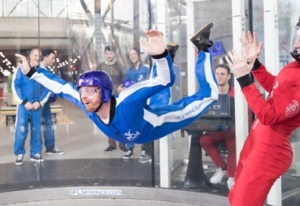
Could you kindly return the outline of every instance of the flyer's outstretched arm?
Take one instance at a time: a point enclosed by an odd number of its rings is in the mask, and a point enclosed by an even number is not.
[[[15,54],[16,56],[17,57],[21,59],[22,63],[20,66],[22,73],[38,82],[45,87],[54,93],[67,100],[71,102],[83,110],[86,111],[86,110],[80,99],[80,96],[78,91],[76,87],[71,83],[65,81],[56,75],[55,75],[48,71],[42,68],[38,68],[37,70],[34,68],[30,68],[29,64],[25,56],[24,56],[20,54]]]

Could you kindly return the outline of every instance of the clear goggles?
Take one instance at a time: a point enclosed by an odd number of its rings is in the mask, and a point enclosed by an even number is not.
[[[91,87],[81,87],[79,90],[80,97],[81,96],[84,94],[87,96],[91,96],[98,92],[99,90],[99,88]]]
[[[291,45],[291,47],[292,51],[296,49],[296,48],[300,48],[300,26],[296,26],[292,36]]]

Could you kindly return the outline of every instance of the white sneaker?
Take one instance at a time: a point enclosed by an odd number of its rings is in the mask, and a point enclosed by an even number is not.
[[[225,175],[226,175],[227,171],[225,169],[224,171],[220,168],[216,169],[216,170],[215,174],[211,177],[210,181],[212,184],[216,184],[220,183]]]
[[[15,162],[16,166],[17,164],[18,166],[23,164],[23,160],[24,156],[23,154],[19,154],[19,156],[18,154]]]
[[[229,177],[227,181],[227,185],[229,190],[231,190],[232,187],[234,182],[234,178],[233,177]]]
[[[39,153],[35,154],[34,156],[30,156],[30,160],[32,161],[39,162],[43,162],[44,160]]]
[[[146,151],[144,150],[142,150],[141,153],[140,159],[141,159],[146,155]]]
[[[150,162],[152,161],[151,156],[150,156],[147,154],[145,154],[145,155],[141,157],[138,161],[141,163],[145,163]]]
[[[128,151],[126,152],[124,152],[123,159],[130,159],[133,155],[133,149],[128,149]]]

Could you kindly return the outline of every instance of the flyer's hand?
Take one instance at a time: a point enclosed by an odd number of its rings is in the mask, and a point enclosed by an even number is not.
[[[140,39],[140,44],[143,46],[147,53],[148,53],[153,56],[154,55],[158,55],[163,54],[166,49],[166,44],[165,42],[163,33],[157,30],[149,30],[151,31],[147,31],[146,34],[148,40],[146,42],[144,39]]]
[[[253,66],[254,63],[256,58],[259,56],[262,50],[263,46],[262,42],[258,44],[257,41],[257,37],[256,33],[253,33],[253,37],[250,31],[249,31],[243,36],[245,37],[245,41],[240,38],[241,46],[242,44],[242,49],[243,57],[246,58],[248,63]]]
[[[22,62],[20,65],[21,70],[24,75],[27,75],[29,73],[30,69],[29,63],[28,62],[25,56],[16,53],[15,56],[19,58]]]
[[[228,56],[225,57],[229,65],[232,72],[236,78],[238,78],[246,75],[250,73],[252,69],[252,65],[248,64],[247,59],[244,55],[241,59],[235,50],[233,48],[233,50],[228,52]]]

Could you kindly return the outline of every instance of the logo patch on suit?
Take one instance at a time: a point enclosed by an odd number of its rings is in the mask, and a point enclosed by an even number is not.
[[[276,81],[275,86],[274,84],[273,89],[277,89],[279,85],[278,81]]]
[[[141,132],[140,134],[138,131],[135,133],[131,133],[130,130],[128,132],[123,135],[127,137],[125,138],[130,141],[132,141],[136,139],[140,136]]]
[[[287,117],[291,117],[295,115],[299,110],[299,104],[296,100],[292,100],[292,101],[286,108],[286,115]]]

